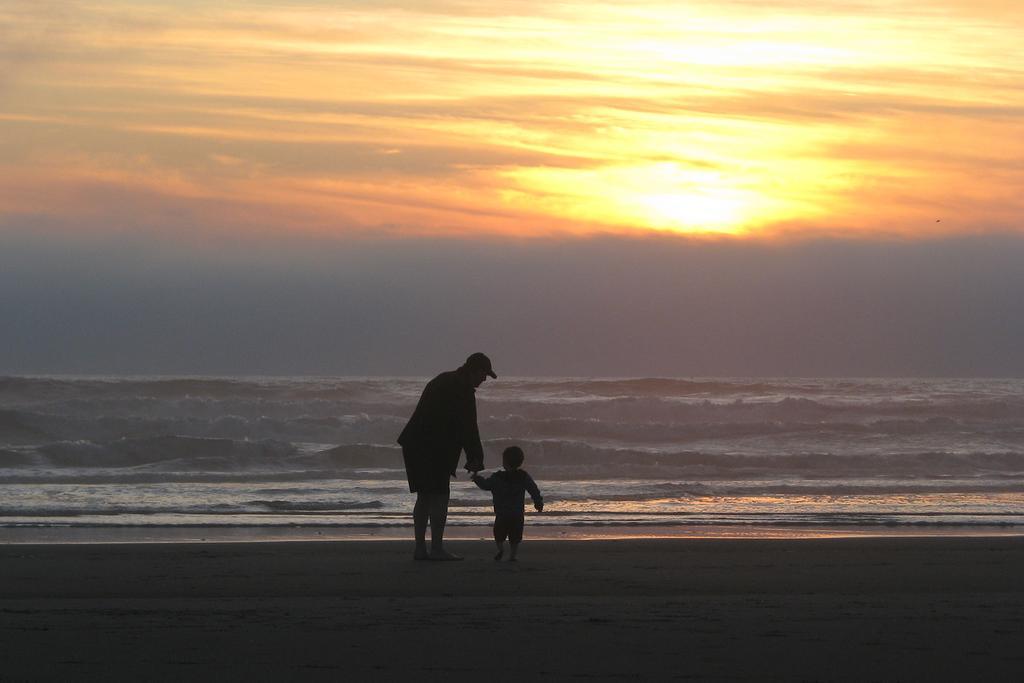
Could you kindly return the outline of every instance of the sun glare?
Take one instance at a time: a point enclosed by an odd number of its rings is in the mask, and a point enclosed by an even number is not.
[[[632,221],[653,229],[700,233],[708,232],[723,233],[739,233],[751,218],[750,214],[756,199],[756,193],[741,190],[736,183],[742,179],[715,171],[684,169],[673,163],[663,163],[632,170],[621,194],[611,196]]]
[[[651,227],[674,230],[705,232],[716,232],[733,233],[739,229],[743,207],[742,200],[726,196],[711,196],[693,193],[686,194],[671,194],[649,195],[638,197],[639,201],[649,212],[648,221]]]
[[[636,167],[603,168],[598,170],[552,169],[524,169],[517,174],[516,183],[525,187],[531,202],[543,197],[543,212],[569,216],[594,223],[631,229],[648,229],[694,234],[743,234],[754,225],[778,216],[771,199],[756,191],[757,178],[717,171],[688,169],[672,161]]]

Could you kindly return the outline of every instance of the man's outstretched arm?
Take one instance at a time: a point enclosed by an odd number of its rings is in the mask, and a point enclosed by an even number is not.
[[[483,451],[477,423],[477,414],[474,394],[470,393],[459,402],[457,418],[458,432],[461,445],[466,455],[465,469],[472,472],[477,472],[483,469]]]

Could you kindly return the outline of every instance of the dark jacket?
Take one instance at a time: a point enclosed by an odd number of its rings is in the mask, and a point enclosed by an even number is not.
[[[465,450],[467,463],[483,463],[483,451],[478,429],[475,399],[475,390],[465,372],[460,369],[441,373],[427,384],[412,415],[398,439],[404,450],[416,452],[419,457],[426,457],[453,475],[457,467],[460,453]]]
[[[535,505],[543,506],[543,499],[536,484],[530,475],[525,470],[500,470],[486,478],[477,476],[473,480],[479,488],[492,492],[494,510],[497,516],[520,516],[524,514],[525,493],[528,491]]]

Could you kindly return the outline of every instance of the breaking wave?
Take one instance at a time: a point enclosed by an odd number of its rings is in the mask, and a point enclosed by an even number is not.
[[[503,379],[480,388],[477,403],[488,468],[497,466],[503,448],[515,444],[525,448],[526,467],[552,496],[551,519],[564,524],[600,524],[609,510],[639,510],[673,501],[676,510],[690,501],[719,501],[754,512],[769,498],[780,506],[810,500],[820,508],[866,497],[912,507],[925,499],[950,513],[967,497],[977,518],[987,520],[988,498],[999,499],[999,515],[1024,506],[1024,384],[1021,380],[593,378]],[[332,378],[0,377],[0,480],[6,487],[0,517],[45,526],[51,518],[72,524],[323,524],[408,525],[409,496],[397,436],[415,406],[425,378]],[[457,514],[487,517],[488,496],[472,488],[461,469],[453,487]],[[641,516],[644,523],[663,523],[655,517]],[[724,507],[710,518],[726,520]],[[687,511],[686,523],[703,523]]]

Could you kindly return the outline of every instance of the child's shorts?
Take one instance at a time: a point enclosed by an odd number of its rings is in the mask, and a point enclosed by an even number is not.
[[[524,516],[496,516],[493,529],[495,541],[500,543],[508,539],[510,543],[517,544],[521,542],[523,537],[524,523]]]

